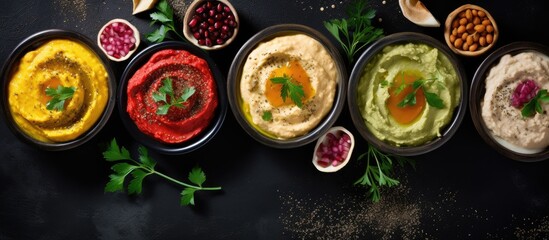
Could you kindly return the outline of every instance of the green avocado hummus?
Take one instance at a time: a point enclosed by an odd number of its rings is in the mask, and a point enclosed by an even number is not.
[[[460,98],[460,83],[455,68],[446,56],[436,48],[423,44],[409,44],[392,45],[385,47],[381,52],[374,56],[366,66],[359,82],[357,92],[357,102],[363,118],[368,129],[380,140],[387,141],[398,146],[415,146],[423,144],[441,135],[441,129],[448,124],[452,117],[454,109],[458,106]]]

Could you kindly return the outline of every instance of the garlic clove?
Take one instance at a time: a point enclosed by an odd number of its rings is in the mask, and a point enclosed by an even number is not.
[[[154,7],[157,1],[158,0],[133,0],[133,10],[132,14],[134,15],[151,9]]]
[[[417,0],[399,0],[399,4],[403,15],[409,20],[414,23],[420,26],[427,27],[439,27],[440,23],[425,6],[421,1]]]

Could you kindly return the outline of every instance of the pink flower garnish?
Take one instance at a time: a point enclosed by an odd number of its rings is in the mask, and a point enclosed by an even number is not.
[[[526,79],[517,85],[511,97],[511,104],[512,106],[517,108],[521,108],[532,99],[536,96],[537,93],[540,88],[539,87],[534,80],[528,79]]]

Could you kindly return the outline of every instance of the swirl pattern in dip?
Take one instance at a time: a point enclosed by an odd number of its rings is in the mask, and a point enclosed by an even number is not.
[[[534,81],[537,86],[541,89],[549,90],[549,57],[541,53],[533,51],[517,53],[516,55],[507,54],[501,57],[498,63],[491,68],[485,80],[486,91],[482,104],[482,118],[490,132],[501,144],[514,151],[524,153],[534,153],[539,152],[549,146],[549,117],[547,113],[549,110],[549,105],[545,104],[542,107],[543,113],[536,114],[531,117],[523,117],[520,108],[513,107],[511,104],[511,97],[514,91],[520,83],[526,80]]]
[[[288,139],[304,135],[316,127],[331,109],[334,101],[337,83],[337,73],[335,60],[321,43],[313,38],[304,34],[294,34],[276,37],[268,41],[260,43],[249,54],[243,67],[240,88],[244,113],[250,124],[267,136],[279,139]],[[304,94],[301,107],[289,96],[283,97],[281,84],[273,84],[272,78],[287,77],[296,85],[302,87]]]
[[[357,104],[366,125],[372,134],[382,141],[386,141],[397,146],[416,146],[421,145],[441,135],[441,129],[447,125],[452,118],[454,110],[458,105],[461,96],[459,79],[455,68],[446,55],[438,49],[426,44],[414,43],[387,45],[368,62],[358,83],[357,95]],[[430,102],[435,96],[439,99],[438,106]],[[413,96],[413,100],[404,105],[408,96]]]
[[[101,116],[109,99],[108,73],[100,59],[94,52],[80,42],[66,39],[54,39],[45,43],[38,48],[25,54],[22,58],[10,81],[8,90],[10,111],[16,124],[23,132],[36,140],[49,143],[58,142],[64,142],[76,139],[91,128]],[[47,102],[51,100],[51,96],[46,95],[46,88],[57,88],[58,86],[69,87],[74,87],[76,90],[70,99],[66,99],[63,110],[50,110],[46,108]]]
[[[207,61],[185,50],[165,49],[154,53],[151,57],[128,81],[127,92],[128,97],[126,110],[141,132],[146,134],[163,143],[175,144],[184,142],[198,135],[208,127],[215,114],[218,103],[217,86]],[[153,96],[163,86],[165,79],[171,79],[174,93],[176,98],[180,97],[187,88],[194,88],[196,92],[180,107],[172,106],[165,115],[158,114],[157,109],[167,103],[155,101]]]

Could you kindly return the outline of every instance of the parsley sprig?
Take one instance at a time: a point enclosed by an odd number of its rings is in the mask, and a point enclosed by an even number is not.
[[[47,87],[45,90],[46,95],[52,97],[51,100],[46,103],[46,109],[49,110],[54,110],[61,111],[64,109],[64,105],[66,100],[72,98],[76,90],[76,87],[65,87],[60,85],[56,88]]]
[[[270,111],[264,111],[262,115],[262,119],[265,121],[271,121],[272,119],[272,112]]]
[[[184,88],[183,92],[179,98],[176,98],[173,88],[172,82],[172,78],[166,78],[163,80],[163,84],[158,91],[153,93],[152,97],[155,102],[164,102],[165,104],[158,107],[156,114],[159,115],[166,115],[170,107],[173,106],[181,108],[185,107],[183,105],[195,92],[195,87]],[[170,101],[167,100],[168,95],[170,97]]]
[[[205,173],[200,168],[196,166],[189,172],[188,179],[194,185],[179,181],[155,170],[156,163],[148,154],[148,150],[142,146],[138,147],[139,157],[139,161],[132,159],[128,150],[123,147],[119,147],[115,139],[113,139],[107,149],[103,154],[106,161],[111,162],[117,162],[111,168],[115,173],[109,175],[110,180],[105,187],[105,192],[111,192],[124,191],[126,177],[130,175],[132,179],[128,183],[127,188],[128,194],[140,194],[142,191],[142,183],[145,177],[152,175],[156,175],[184,187],[181,193],[180,205],[195,205],[195,201],[194,196],[195,192],[205,190],[221,190],[221,187],[203,187],[206,177]]]
[[[285,74],[281,77],[274,77],[270,79],[272,83],[277,84],[282,84],[281,92],[281,96],[284,102],[288,96],[289,96],[296,105],[300,108],[302,107],[303,103],[303,99],[305,96],[303,88],[304,87],[299,84],[295,83],[295,82],[292,77]]]
[[[350,2],[346,10],[348,17],[347,19],[333,19],[328,21],[324,21],[324,26],[336,39],[340,44],[345,52],[350,65],[354,60],[354,55],[371,42],[374,41],[383,36],[383,29],[372,26],[372,20],[375,16],[376,10],[366,8],[367,2],[363,0],[355,0]]]
[[[395,94],[398,94],[404,90],[407,86],[411,85],[412,89],[412,92],[408,93],[401,102],[399,102],[397,106],[399,107],[414,106],[416,103],[417,97],[416,99],[417,90],[422,89],[426,100],[429,105],[436,108],[441,109],[445,107],[444,103],[437,93],[427,91],[425,87],[426,84],[430,84],[436,81],[436,79],[421,79],[416,80],[409,84],[401,83],[395,90]],[[439,88],[444,88],[444,84],[438,83]]]
[[[394,172],[393,168],[395,164],[392,158],[392,156],[401,167],[407,162],[415,168],[415,162],[411,159],[400,157],[400,156],[385,154],[381,152],[371,145],[368,145],[368,151],[359,156],[357,160],[367,159],[365,174],[354,183],[355,184],[365,185],[369,187],[368,194],[373,202],[377,202],[381,199],[380,188],[384,186],[391,187],[401,184],[398,180],[391,176]]]
[[[543,113],[543,109],[542,104],[544,103],[548,103],[549,101],[549,95],[547,90],[546,89],[542,89],[537,92],[536,96],[524,105],[521,111],[521,115],[524,117],[533,117],[536,113],[536,112],[541,114]]]
[[[158,22],[162,24],[160,27],[151,33],[146,36],[147,40],[153,43],[158,43],[164,41],[168,32],[172,31],[177,36],[182,40],[185,40],[185,38],[179,34],[175,27],[174,19],[173,14],[173,10],[166,0],[160,0],[156,6],[157,11],[150,14],[152,20],[151,25],[152,25]]]

